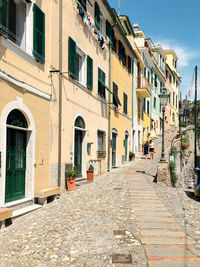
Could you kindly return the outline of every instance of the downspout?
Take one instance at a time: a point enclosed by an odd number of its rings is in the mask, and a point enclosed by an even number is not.
[[[132,152],[134,152],[133,149],[134,151],[133,144],[133,135],[134,119],[134,110],[133,112],[134,104],[134,100],[133,102],[134,98],[134,58],[132,61],[132,81],[131,94],[132,92],[131,101],[131,107],[132,111],[131,118],[132,116],[131,125],[131,132],[132,146],[131,145],[132,149]]]
[[[110,136],[111,120],[111,105],[110,107],[111,101],[111,92],[110,94],[111,90],[111,48],[112,44],[110,39],[109,44],[109,85],[108,102],[108,158],[107,171],[110,171]]]
[[[59,3],[59,100],[58,104],[59,108],[58,121],[58,143],[58,185],[60,188],[61,184],[61,167],[62,169],[61,160],[62,136],[62,0],[60,0]]]

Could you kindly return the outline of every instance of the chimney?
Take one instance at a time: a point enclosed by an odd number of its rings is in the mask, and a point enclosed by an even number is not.
[[[139,24],[133,24],[133,27],[134,31],[139,31]]]

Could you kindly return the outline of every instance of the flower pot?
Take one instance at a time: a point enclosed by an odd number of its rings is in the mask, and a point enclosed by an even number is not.
[[[87,181],[93,181],[94,177],[94,170],[87,170]]]
[[[135,156],[130,156],[130,160],[133,161],[135,160]]]
[[[68,191],[72,191],[76,189],[75,177],[67,177],[66,180],[66,187]]]

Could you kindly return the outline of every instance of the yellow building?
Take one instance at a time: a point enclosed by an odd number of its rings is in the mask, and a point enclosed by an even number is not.
[[[33,1],[16,1],[12,0],[8,1],[2,0],[0,8],[0,95],[0,199],[0,206],[5,207],[11,207],[19,205],[31,205],[34,201],[35,192],[39,189],[50,186],[49,173],[49,152],[50,146],[49,137],[50,129],[49,125],[50,119],[51,82],[49,78],[50,52],[50,30],[51,26],[48,22],[50,13],[50,1]]]
[[[132,67],[133,61],[136,57],[136,55],[124,32],[132,34],[134,33],[127,17],[122,17],[118,18],[117,14],[115,13],[116,20],[115,22],[116,26],[113,28],[112,37],[112,44],[113,42],[111,57],[111,86],[112,94],[111,121],[111,138],[112,142],[111,155],[111,166],[114,167],[119,166],[125,162],[129,161],[129,150],[131,149],[132,125],[132,105],[133,90]]]
[[[170,120],[170,124],[176,127],[178,127],[179,123],[179,98],[180,82],[181,82],[180,78],[180,74],[177,70],[177,66],[178,58],[174,50],[165,50],[165,53],[167,57],[166,62],[168,65],[172,73],[173,74],[169,73],[168,77],[170,86],[172,90],[170,99],[171,107]]]

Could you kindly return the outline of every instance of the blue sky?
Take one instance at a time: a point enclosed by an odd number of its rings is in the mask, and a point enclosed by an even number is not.
[[[136,23],[139,24],[139,28],[144,31],[145,35],[152,40],[155,45],[158,44],[162,45],[164,49],[174,49],[179,58],[178,63],[178,69],[182,78],[181,89],[184,98],[190,87],[192,96],[194,92],[194,86],[193,86],[191,87],[194,68],[196,64],[199,68],[198,75],[198,95],[200,95],[200,17],[200,0],[170,0],[166,1],[156,0],[121,0],[120,9],[120,14],[128,16],[132,24]],[[111,6],[118,12],[119,0],[108,0]]]

